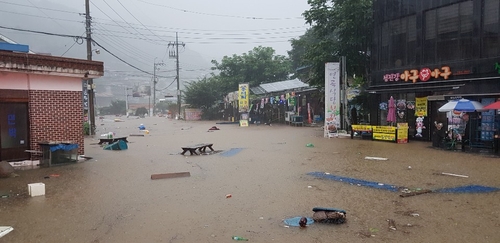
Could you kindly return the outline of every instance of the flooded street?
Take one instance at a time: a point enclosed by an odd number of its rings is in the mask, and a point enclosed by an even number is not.
[[[239,127],[234,124],[216,124],[212,122],[186,122],[157,117],[141,119],[123,118],[124,122],[114,122],[111,117],[98,123],[97,137],[85,139],[85,151],[92,159],[75,164],[30,170],[16,171],[19,177],[0,179],[0,192],[10,192],[10,198],[0,198],[0,225],[15,227],[14,231],[1,238],[0,242],[147,242],[234,242],[230,237],[235,235],[247,238],[253,242],[500,242],[500,192],[484,193],[442,193],[436,192],[402,198],[399,193],[319,178],[306,174],[312,172],[319,172],[411,188],[436,189],[470,185],[479,185],[500,188],[500,158],[482,155],[441,150],[430,148],[431,143],[413,142],[406,144],[343,138],[324,139],[322,127],[293,127],[284,125]],[[341,225],[313,224],[304,229],[284,226],[283,219],[299,216],[312,217],[312,207],[332,207],[347,210],[347,222]],[[99,135],[111,131],[118,136],[128,136],[128,150],[116,151],[103,150],[97,143]],[[181,146],[212,142],[217,153],[199,156],[181,155]],[[44,182],[47,195],[33,198],[28,196],[27,183]],[[168,173],[189,171],[191,177],[151,180],[151,174]],[[142,122],[150,132],[143,137],[128,135],[140,133],[138,127]],[[387,161],[365,160],[365,156],[384,157]],[[439,175],[443,172],[465,175],[469,178]],[[394,219],[397,229],[389,229],[387,219]],[[224,156],[222,152],[240,147],[233,155]],[[214,125],[221,129],[207,132]],[[43,179],[53,173],[60,176]],[[306,147],[311,142],[315,147]]]

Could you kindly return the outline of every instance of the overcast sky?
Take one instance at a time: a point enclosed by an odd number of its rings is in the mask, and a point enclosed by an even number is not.
[[[273,47],[279,55],[287,55],[287,51],[291,49],[289,40],[303,35],[307,27],[301,14],[310,7],[305,0],[170,0],[90,0],[91,15],[93,19],[93,39],[127,62],[140,68],[150,67],[155,61],[168,60],[168,43],[175,41],[175,33],[178,32],[179,41],[186,44],[180,55],[184,69],[204,69],[195,59],[201,59],[206,63],[213,59],[220,61],[223,56],[240,55],[259,45]],[[81,36],[85,33],[84,17],[77,13],[85,13],[85,0],[0,0],[0,26],[42,31],[46,32]],[[17,42],[30,44],[31,49],[36,48],[38,52],[45,52],[60,56],[86,58],[85,43],[75,42],[72,38],[52,37],[0,28],[0,34],[15,38]],[[105,57],[93,55],[95,60]]]

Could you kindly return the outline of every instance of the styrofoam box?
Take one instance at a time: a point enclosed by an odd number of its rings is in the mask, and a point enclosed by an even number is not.
[[[45,195],[45,184],[43,183],[30,183],[32,184],[28,184],[29,195],[32,197],[38,196],[42,196]]]

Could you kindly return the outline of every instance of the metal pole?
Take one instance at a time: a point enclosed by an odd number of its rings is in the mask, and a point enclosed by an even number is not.
[[[96,126],[95,125],[95,105],[94,98],[95,100],[94,91],[94,86],[93,79],[88,79],[88,84],[89,90],[88,88],[89,100],[89,115],[90,131],[90,135],[95,135]],[[89,0],[85,0],[86,18],[86,26],[87,56],[87,60],[92,60],[91,31],[91,22],[90,11]]]
[[[178,40],[178,35],[176,31],[176,68],[177,76],[176,74],[177,84],[177,99],[178,107],[179,119],[181,116],[181,96],[180,85],[179,66],[179,48],[178,50],[179,45]]]
[[[126,87],[124,87],[125,91],[126,105],[125,110],[126,108],[125,114],[127,118],[128,116],[128,91],[127,93],[128,88]]]
[[[153,110],[152,112],[154,117],[155,106],[156,104],[156,58],[155,56],[154,63],[153,80]]]

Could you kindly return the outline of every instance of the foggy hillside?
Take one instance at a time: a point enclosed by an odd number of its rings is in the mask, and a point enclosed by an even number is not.
[[[157,68],[156,73],[158,77],[157,90],[162,90],[157,93],[157,98],[161,98],[168,94],[175,95],[178,84],[174,81],[176,73],[175,58],[169,57],[173,47],[168,48],[168,43],[175,43],[175,32],[167,34],[157,34],[139,27],[138,25],[132,26],[137,33],[131,33],[130,29],[124,28],[125,22],[111,19],[91,5],[91,15],[93,19],[92,30],[92,38],[105,49],[93,44],[93,60],[104,61],[105,76],[94,81],[97,85],[96,96],[98,106],[105,106],[113,99],[125,99],[125,88],[139,84],[152,85],[152,75],[155,62]],[[13,28],[65,35],[85,37],[85,10],[84,1],[71,7],[44,0],[40,1],[33,1],[31,7],[23,2],[18,4],[14,3],[2,5],[0,12],[0,26]],[[87,59],[86,42],[84,38],[61,37],[15,30],[0,28],[0,33],[16,42],[29,45],[30,49],[37,53],[74,58]],[[196,80],[210,73],[211,64],[209,59],[196,52],[189,49],[189,42],[185,47],[179,46],[179,50],[181,90],[186,82]],[[128,65],[110,54],[106,50],[124,60]],[[179,36],[179,43],[183,43],[182,36]],[[132,99],[131,102],[143,102]]]

